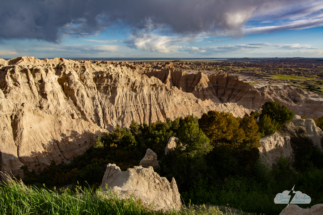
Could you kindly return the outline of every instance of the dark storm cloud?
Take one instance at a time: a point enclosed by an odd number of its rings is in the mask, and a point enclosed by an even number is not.
[[[72,35],[76,36],[93,35],[118,22],[127,26],[134,30],[147,28],[152,29],[156,28],[169,30],[176,33],[185,34],[197,34],[201,32],[230,32],[230,34],[239,34],[243,24],[247,22],[255,11],[259,10],[264,11],[290,5],[294,5],[303,1],[301,0],[271,0],[269,4],[267,0],[0,0],[0,39],[35,39],[58,42],[62,35]],[[306,2],[313,2],[316,0],[310,0]]]

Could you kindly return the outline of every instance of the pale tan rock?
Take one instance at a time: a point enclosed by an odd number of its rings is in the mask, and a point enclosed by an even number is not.
[[[37,65],[42,64],[42,61],[34,57],[24,56],[26,57],[19,57],[12,59],[8,60],[7,63],[9,65]]]
[[[318,204],[311,207],[312,208],[307,208],[305,209],[301,208],[297,205],[289,205],[285,208],[284,209],[280,214],[281,215],[322,215],[323,213],[323,204]]]
[[[138,123],[150,123],[158,121],[164,121],[168,118],[173,119],[193,114],[198,117],[211,110],[231,112],[236,116],[241,116],[252,111],[233,103],[229,104],[216,104],[208,99],[202,101],[190,93],[186,93],[173,86],[166,86],[157,78],[139,74],[138,68],[126,63],[114,63],[108,64],[100,62],[66,60],[61,58],[40,60],[33,57],[20,57],[8,61],[8,66],[0,66],[0,112],[2,129],[1,138],[6,143],[0,144],[0,148],[6,155],[2,159],[4,164],[3,168],[7,171],[12,171],[20,174],[20,166],[27,165],[30,170],[39,171],[49,165],[52,159],[58,164],[62,162],[67,162],[83,153],[94,143],[95,137],[103,132],[113,129],[118,124],[123,127],[130,126],[132,119]]]
[[[260,153],[260,158],[264,163],[265,164],[270,167],[278,162],[280,157],[288,158],[292,159],[293,157],[293,150],[291,146],[290,138],[289,136],[283,137],[276,133],[272,135],[270,135],[260,139],[260,145],[262,145],[258,148]]]
[[[323,137],[323,133],[321,129],[317,127],[313,119],[303,119],[299,116],[295,115],[294,119],[289,123],[281,130],[272,135],[270,135],[260,139],[261,146],[258,148],[260,153],[260,158],[264,163],[270,167],[278,161],[281,156],[290,159],[292,162],[294,158],[293,155],[293,150],[291,140],[292,137],[300,137],[298,136],[306,137],[312,140],[314,146],[323,151],[322,144]]]
[[[142,167],[149,168],[147,167],[151,166],[155,169],[156,169],[160,168],[157,158],[157,154],[155,152],[148,148],[146,151],[146,153],[144,157],[140,162],[139,165],[141,165]]]
[[[313,93],[304,91],[298,88],[292,86],[286,85],[267,86],[256,88],[247,83],[241,82],[237,76],[231,76],[227,74],[218,74],[206,75],[201,72],[195,73],[189,73],[182,71],[177,71],[173,69],[166,69],[158,71],[144,70],[138,71],[150,77],[156,77],[168,86],[175,86],[183,91],[193,93],[198,98],[202,100],[210,100],[216,103],[226,103],[228,102],[243,106],[244,108],[252,110],[259,110],[264,103],[268,101],[275,101],[287,107],[295,113],[300,115],[315,118],[323,117],[323,98]]]
[[[146,205],[151,205],[153,209],[157,211],[160,210],[168,211],[171,210],[180,210],[182,205],[176,182],[174,177],[170,183],[165,177],[161,177],[154,171],[152,167],[146,168],[136,166],[125,171],[121,171],[119,167],[114,164],[108,164],[105,173],[103,177],[101,186],[104,191],[110,189],[114,192],[121,198],[129,198],[131,195],[140,200]]]
[[[296,114],[313,118],[318,118],[323,116],[323,97],[317,95],[311,92],[305,91],[301,89],[292,86],[286,85],[278,85],[274,86],[267,86],[257,89],[266,96],[268,100],[272,100],[277,102],[285,106]]]
[[[322,151],[323,151],[322,144],[323,137],[323,133],[321,129],[317,127],[315,121],[312,119],[303,119],[298,116],[296,116],[290,123],[286,125],[286,129],[284,129],[281,133],[284,135],[288,135],[292,137],[294,137],[301,136],[306,137],[313,141],[313,145],[320,149]]]
[[[170,152],[174,151],[174,150],[176,147],[177,146],[176,141],[178,141],[178,138],[176,137],[170,137],[170,138],[166,146],[165,151],[165,155],[169,154]],[[180,145],[181,146],[182,146],[181,142]],[[185,147],[184,148],[185,150]]]
[[[2,66],[6,66],[7,65],[7,61],[3,59],[0,58],[0,68]]]
[[[179,139],[176,137],[170,137],[170,138],[166,146],[165,151],[165,155],[169,154],[172,150],[173,152],[175,148],[177,144],[176,145],[176,141]]]

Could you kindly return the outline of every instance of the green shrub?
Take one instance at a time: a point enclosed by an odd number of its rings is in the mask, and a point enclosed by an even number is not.
[[[268,102],[266,102],[262,107],[262,111],[260,115],[260,119],[264,117],[266,115],[272,119],[272,123],[273,122],[275,121],[277,124],[277,130],[280,130],[284,124],[289,123],[294,117],[294,113],[287,108],[287,107],[276,102],[270,101]]]
[[[263,115],[260,119],[258,123],[260,129],[259,129],[261,136],[262,137],[273,134],[277,131],[279,127],[278,123],[274,120],[273,120],[267,115]]]
[[[323,131],[323,116],[317,119],[315,119],[316,126],[320,127]]]

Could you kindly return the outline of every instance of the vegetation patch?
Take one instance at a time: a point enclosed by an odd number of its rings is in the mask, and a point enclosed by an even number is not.
[[[261,114],[254,112],[241,118],[236,118],[230,113],[211,111],[204,115],[199,119],[193,116],[153,123],[149,125],[132,122],[129,129],[117,126],[115,130],[110,133],[106,133],[97,138],[96,144],[83,155],[76,158],[70,163],[57,165],[53,162],[47,169],[40,174],[36,174],[23,167],[25,174],[24,183],[43,188],[43,184],[51,188],[73,183],[76,188],[78,183],[84,188],[90,186],[92,190],[97,189],[101,183],[105,168],[108,163],[115,163],[123,170],[138,165],[148,148],[152,149],[157,154],[160,161],[160,169],[156,171],[163,177],[170,179],[175,178],[180,192],[185,203],[226,206],[232,207],[247,212],[267,214],[279,214],[286,205],[275,205],[273,201],[276,194],[293,187],[311,196],[312,200],[311,205],[304,205],[308,207],[323,202],[323,198],[319,190],[323,190],[323,178],[322,153],[314,148],[307,140],[296,137],[292,142],[296,148],[295,162],[281,158],[278,164],[269,169],[259,161],[259,140],[261,136],[269,135],[280,129],[293,118],[294,114],[284,106],[274,102],[268,102],[263,105]],[[176,148],[170,153],[165,156],[165,148],[168,142],[169,138],[174,136],[179,138]],[[259,116],[260,121],[256,121]]]
[[[285,75],[278,74],[274,75],[271,75],[263,77],[266,78],[276,80],[314,80],[316,79],[307,77],[299,76],[295,76]]]

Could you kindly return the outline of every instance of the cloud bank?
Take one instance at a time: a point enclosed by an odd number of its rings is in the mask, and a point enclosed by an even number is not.
[[[35,39],[53,42],[59,42],[61,38],[67,35],[72,36],[82,37],[90,35],[95,35],[114,25],[121,25],[131,29],[135,35],[139,35],[137,40],[145,36],[135,33],[142,30],[151,31],[157,29],[165,34],[173,33],[181,35],[197,35],[205,32],[215,35],[233,35],[238,36],[244,34],[268,32],[285,29],[296,29],[323,25],[323,18],[319,17],[321,8],[318,0],[307,0],[305,5],[304,0],[198,0],[122,0],[122,1],[110,0],[0,0],[0,39]],[[276,14],[278,18],[283,17],[284,18],[301,14],[310,14],[317,13],[318,17],[311,18],[309,22],[305,20],[297,20],[293,22],[286,23],[282,26],[276,26],[243,28],[245,24],[254,17],[263,17],[269,14]],[[158,49],[167,52],[163,45],[162,40]],[[297,8],[291,11],[287,8]],[[152,49],[152,47],[146,46],[146,49]],[[154,38],[147,38],[153,41]]]

